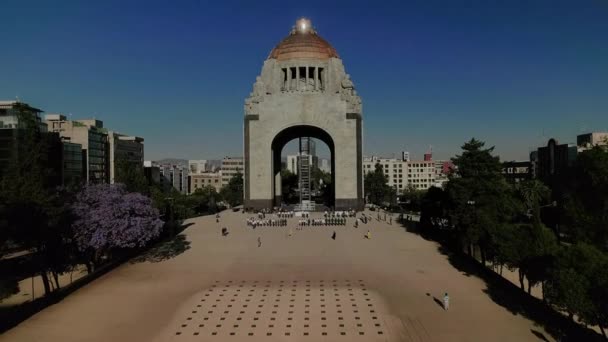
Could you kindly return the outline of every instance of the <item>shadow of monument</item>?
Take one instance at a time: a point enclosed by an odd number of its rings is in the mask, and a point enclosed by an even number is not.
[[[537,326],[541,326],[552,336],[560,341],[605,341],[600,334],[573,321],[555,310],[541,300],[528,294],[517,286],[472,258],[464,254],[452,253],[440,245],[439,252],[447,256],[451,265],[467,276],[475,276],[485,281],[486,287],[483,291],[497,304],[503,307],[514,315],[521,315],[533,321]],[[548,340],[541,332],[531,329],[531,333],[541,340]]]
[[[149,249],[142,254],[130,260],[131,263],[150,262],[156,263],[157,262],[161,262],[175,257],[183,253],[190,248],[190,243],[183,234],[179,234],[168,240],[162,241]]]

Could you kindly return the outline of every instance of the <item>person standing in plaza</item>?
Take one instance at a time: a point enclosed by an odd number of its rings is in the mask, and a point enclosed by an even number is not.
[[[331,237],[334,241],[336,238],[336,232],[334,231]]]
[[[366,234],[366,237],[368,240],[371,239],[371,232],[368,230]]]
[[[261,237],[258,237],[257,242],[258,240],[258,247],[261,247],[262,243],[261,241]]]
[[[443,299],[444,310],[448,311],[449,309],[449,296],[447,292],[446,292]]]

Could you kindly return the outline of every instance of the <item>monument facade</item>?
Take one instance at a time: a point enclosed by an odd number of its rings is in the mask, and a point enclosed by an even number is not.
[[[333,197],[333,205],[336,210],[363,208],[362,135],[362,117],[361,100],[336,50],[315,31],[308,19],[303,18],[298,20],[288,36],[275,47],[265,61],[261,72],[253,86],[253,91],[245,101],[244,134],[244,153],[245,163],[244,186],[244,204],[246,208],[262,209],[281,205],[281,151],[289,141],[302,137],[316,138],[326,143],[330,150]]]

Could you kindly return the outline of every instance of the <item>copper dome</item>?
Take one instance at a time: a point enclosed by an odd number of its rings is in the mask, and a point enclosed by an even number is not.
[[[275,59],[279,61],[294,59],[320,59],[339,58],[337,51],[325,40],[318,35],[311,25],[310,20],[302,18],[297,21],[295,26],[287,37],[282,40],[270,53],[267,59]]]

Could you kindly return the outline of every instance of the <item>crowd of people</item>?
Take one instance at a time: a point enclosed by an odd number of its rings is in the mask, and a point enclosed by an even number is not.
[[[328,217],[330,218],[308,219],[302,219],[298,221],[298,225],[301,226],[329,226],[346,225],[346,218],[340,217]]]
[[[276,218],[272,219],[260,218],[250,217],[252,218],[248,218],[246,222],[248,227],[249,226],[254,229],[258,227],[280,227],[287,226],[288,221],[287,218]]]

